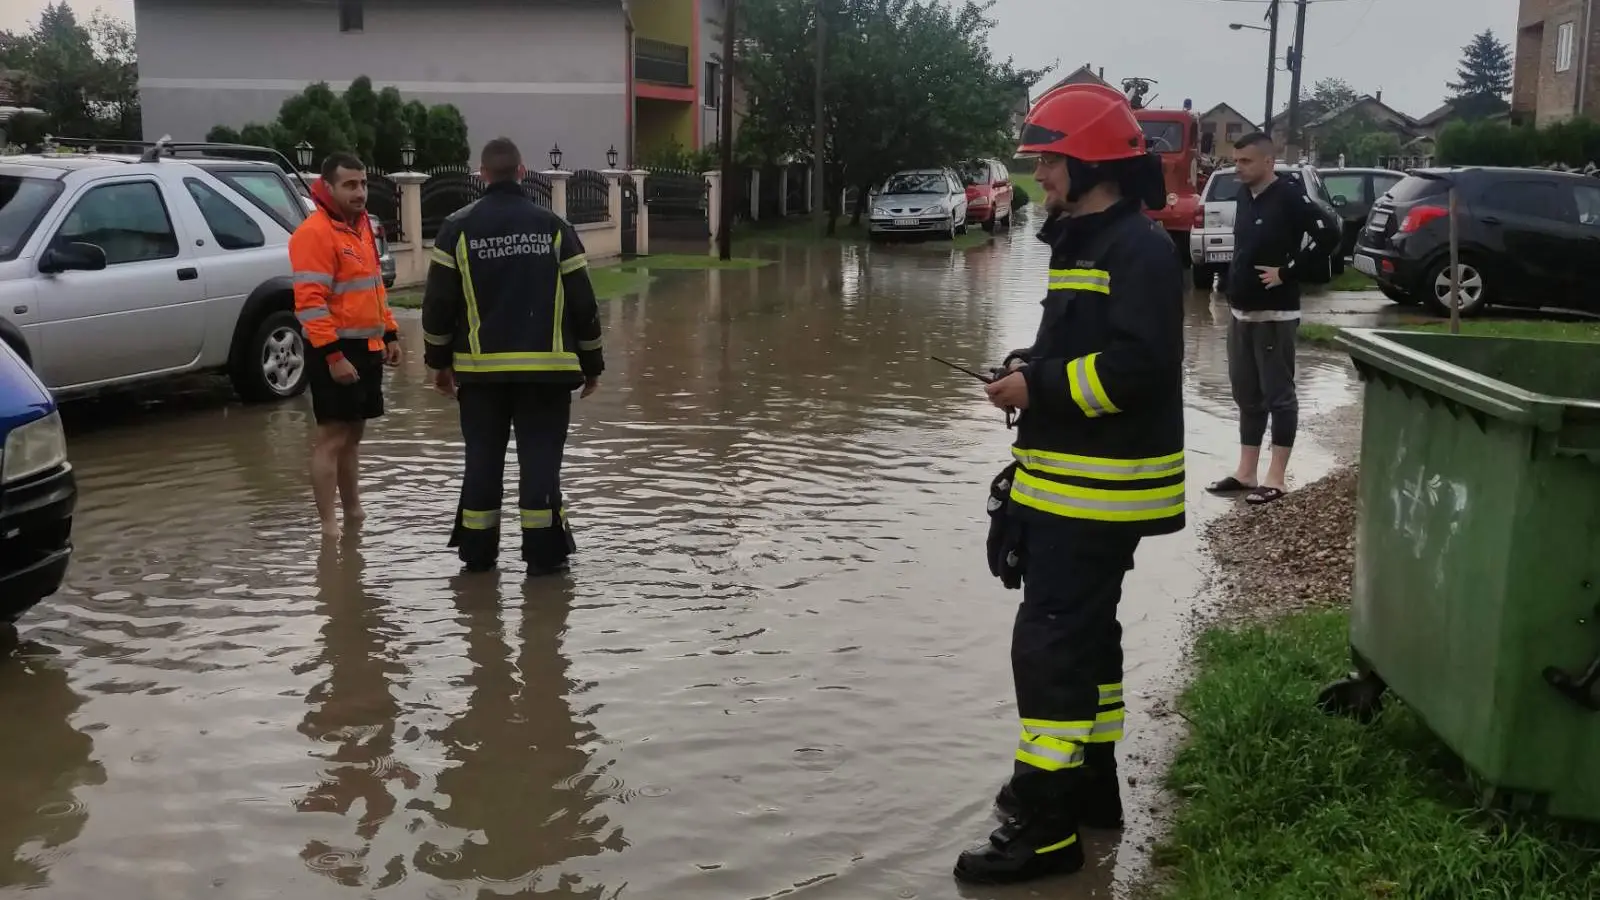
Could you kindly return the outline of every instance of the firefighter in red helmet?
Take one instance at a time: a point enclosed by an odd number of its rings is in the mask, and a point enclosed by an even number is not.
[[[1052,249],[1043,314],[1034,344],[1007,356],[1003,375],[985,388],[993,405],[1018,412],[1012,464],[995,479],[991,499],[990,566],[1009,587],[1023,588],[1010,651],[1021,727],[1012,776],[995,800],[1004,820],[985,843],[960,855],[955,877],[974,883],[1016,882],[1079,870],[1085,861],[1078,828],[1120,828],[1122,815],[1114,749],[1124,732],[1121,631],[1117,616],[1123,581],[1141,539],[1180,531],[1185,525],[1184,431],[1182,394],[1184,277],[1173,243],[1143,211],[1165,204],[1158,157],[1147,153],[1141,129],[1123,95],[1098,85],[1069,85],[1053,91],[1036,103],[1025,120],[1018,155],[1036,158],[1036,176],[1046,195],[1048,217],[1038,237]]]

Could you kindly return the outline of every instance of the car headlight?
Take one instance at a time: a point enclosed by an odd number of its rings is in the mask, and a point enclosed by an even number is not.
[[[933,206],[923,210],[923,215],[928,216],[941,216],[946,214],[946,209],[942,206]]]
[[[876,217],[885,217],[889,215],[888,211],[882,208],[874,207],[872,210],[872,215]]]
[[[66,441],[59,414],[53,411],[46,416],[15,428],[7,437],[0,461],[0,481],[8,483],[54,469],[67,461]]]

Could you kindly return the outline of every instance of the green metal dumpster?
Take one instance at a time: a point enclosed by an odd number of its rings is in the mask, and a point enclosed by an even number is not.
[[[1322,708],[1365,717],[1376,711],[1387,688],[1414,710],[1472,771],[1485,804],[1539,810],[1557,817],[1600,822],[1600,403],[1600,344],[1375,329],[1347,331],[1341,340],[1362,378],[1364,413],[1350,638],[1355,675],[1323,691]]]

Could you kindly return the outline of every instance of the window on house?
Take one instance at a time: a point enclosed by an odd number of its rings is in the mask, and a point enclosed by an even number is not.
[[[364,0],[337,0],[339,19],[339,28],[342,33],[359,32],[364,31]]]
[[[1227,139],[1234,142],[1242,136],[1242,125],[1238,123],[1230,123],[1226,125],[1225,134]]]
[[[1558,29],[1555,65],[1555,71],[1559,73],[1567,72],[1572,68],[1573,62],[1574,39],[1575,25],[1572,21],[1560,25]]]
[[[707,61],[704,65],[703,90],[703,104],[705,108],[712,109],[720,108],[718,102],[720,96],[721,86],[720,67],[718,63]]]

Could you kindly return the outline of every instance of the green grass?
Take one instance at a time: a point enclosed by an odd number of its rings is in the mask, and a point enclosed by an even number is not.
[[[1571,322],[1541,320],[1463,319],[1460,333],[1467,335],[1537,338],[1553,340],[1600,342],[1600,322],[1585,321]],[[1334,325],[1302,322],[1298,330],[1299,342],[1317,345],[1333,346],[1342,328]],[[1400,323],[1397,327],[1416,330],[1449,332],[1449,322]]]
[[[1377,290],[1377,285],[1374,280],[1352,268],[1347,268],[1327,285],[1327,289],[1333,291],[1358,291]]]
[[[1275,900],[1464,900],[1468,898],[1547,900],[1600,897],[1600,876],[1593,832],[1538,822],[1523,822],[1476,811],[1457,762],[1412,712],[1391,700],[1389,707],[1371,726],[1321,714],[1313,704],[1318,691],[1347,671],[1348,616],[1343,611],[1295,614],[1266,626],[1206,631],[1197,645],[1198,675],[1179,703],[1192,732],[1169,773],[1168,784],[1182,799],[1171,834],[1156,854],[1161,895],[1176,900],[1271,898]]]
[[[654,280],[647,271],[630,263],[626,265],[612,264],[590,267],[590,279],[599,300],[609,300],[639,292]],[[388,295],[389,304],[394,308],[419,309],[422,304],[423,293],[421,286],[393,290]],[[689,268],[687,265],[676,268]]]

